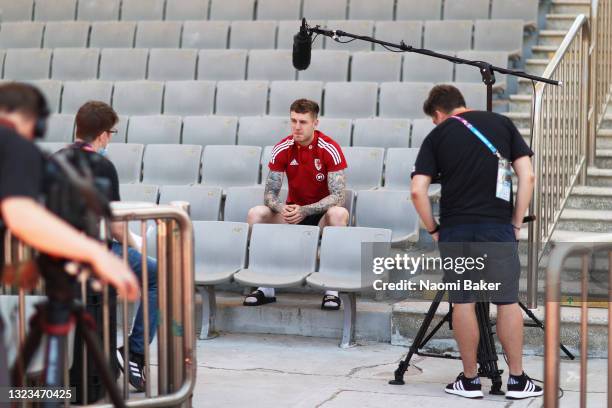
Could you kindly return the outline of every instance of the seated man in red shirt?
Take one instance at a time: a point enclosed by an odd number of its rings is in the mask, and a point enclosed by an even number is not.
[[[305,99],[298,99],[290,106],[291,130],[292,134],[284,138],[273,148],[271,158],[268,166],[270,170],[265,186],[264,205],[251,208],[246,219],[250,226],[256,223],[271,223],[327,226],[347,226],[349,218],[349,212],[342,206],[345,200],[345,179],[344,170],[347,166],[342,150],[334,140],[317,130],[319,107],[316,102]],[[244,306],[255,306],[275,302],[274,288],[259,288],[246,296],[244,302]],[[320,307],[325,310],[339,310],[340,300],[336,291],[327,291]],[[283,181],[283,173],[286,173],[289,189],[286,203],[282,203],[279,197]]]

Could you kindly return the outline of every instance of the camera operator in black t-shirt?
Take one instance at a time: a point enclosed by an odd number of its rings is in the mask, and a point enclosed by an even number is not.
[[[501,291],[492,295],[492,303],[497,304],[497,333],[508,359],[509,371],[507,398],[518,399],[542,395],[542,389],[534,384],[522,369],[523,317],[518,302],[518,284],[520,273],[517,245],[520,229],[532,196],[534,175],[530,158],[533,153],[509,118],[495,113],[467,109],[464,98],[458,89],[449,85],[438,85],[433,88],[424,104],[424,111],[437,125],[423,142],[416,161],[411,184],[413,202],[425,226],[435,241],[439,241],[442,258],[445,251],[451,252],[454,242],[457,252],[479,252],[485,247],[499,252],[489,257],[484,253],[487,277],[501,284]],[[455,382],[446,387],[445,392],[469,398],[483,398],[477,367],[477,350],[480,336],[474,303],[480,299],[475,291],[466,289],[470,274],[456,268],[444,269],[444,282],[462,282],[459,290],[449,290],[449,300],[453,305],[453,332],[459,347],[464,369]],[[441,183],[440,226],[434,221],[428,195],[428,188],[433,179]],[[513,200],[511,166],[518,177],[517,198]]]

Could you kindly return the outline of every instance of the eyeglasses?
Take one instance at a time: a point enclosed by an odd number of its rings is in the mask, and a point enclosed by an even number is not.
[[[118,130],[107,130],[106,132],[111,134],[115,134],[118,133]]]

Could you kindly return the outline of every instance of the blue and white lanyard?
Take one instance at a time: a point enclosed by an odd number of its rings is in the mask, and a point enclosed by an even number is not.
[[[453,118],[458,120],[462,123],[475,135],[485,144],[490,151],[500,159],[502,158],[499,152],[491,142],[476,128],[473,125],[463,118],[458,116],[450,116]]]

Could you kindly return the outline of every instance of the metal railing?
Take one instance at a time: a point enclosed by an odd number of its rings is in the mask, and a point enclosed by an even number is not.
[[[608,258],[608,337],[607,406],[611,406],[612,402],[610,391],[612,390],[612,364],[610,352],[612,348],[612,299],[609,292],[610,284],[612,280],[612,234],[602,235],[583,242],[563,243],[555,244],[550,256],[546,274],[545,337],[544,407],[549,408],[554,408],[558,406],[559,372],[560,364],[559,360],[560,330],[561,277],[566,259],[575,256],[580,256],[582,260],[581,265],[581,289],[580,344],[580,408],[586,407],[587,401],[587,364],[588,342],[588,298],[589,264],[593,255],[598,252],[608,252]]]
[[[113,207],[113,222],[124,222],[123,257],[127,264],[127,226],[129,222],[140,222],[142,237],[142,296],[144,331],[145,379],[151,380],[151,352],[149,344],[149,310],[147,266],[147,224],[155,222],[156,228],[158,304],[159,316],[157,336],[157,392],[153,392],[151,381],[146,382],[144,397],[130,398],[128,376],[124,375],[123,388],[123,397],[128,407],[166,407],[191,406],[191,397],[195,386],[196,368],[194,310],[195,310],[193,233],[191,221],[187,212],[176,206],[131,205],[127,202]],[[4,238],[5,265],[18,265],[29,257],[30,249],[16,240],[8,232]],[[18,319],[18,343],[22,344],[26,337],[26,296],[28,291],[0,285],[0,294],[19,294]],[[109,289],[105,285],[102,289],[103,307],[103,336],[101,340],[105,355],[114,357],[115,351],[110,349],[110,335],[112,331],[109,325]],[[131,306],[126,300],[121,307],[123,317],[122,322],[125,355],[129,355],[128,327],[132,321],[128,319],[128,311]],[[83,358],[82,400],[87,401],[87,358]],[[113,406],[107,398],[94,406],[108,408]],[[32,293],[44,294],[44,284],[40,283]],[[68,367],[64,372],[65,385],[68,381]],[[85,303],[85,293],[83,289],[81,302]]]
[[[589,68],[589,44],[590,40],[589,19],[583,13],[577,17],[542,76],[561,81],[563,86],[552,86],[537,82],[534,95],[535,101],[532,147],[535,153],[533,163],[536,178],[530,212],[537,217],[529,226],[528,281],[528,308],[535,308],[537,304],[538,265],[551,237],[558,220],[573,187],[579,181],[584,181],[586,177],[588,131],[588,98]]]

